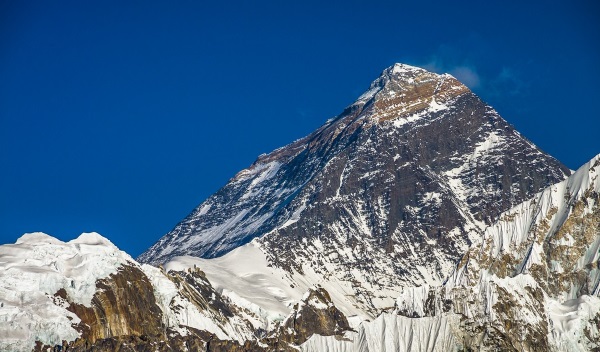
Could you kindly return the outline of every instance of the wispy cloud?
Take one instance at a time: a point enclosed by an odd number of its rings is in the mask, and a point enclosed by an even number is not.
[[[482,83],[482,79],[476,66],[466,57],[464,53],[449,45],[440,45],[435,53],[426,59],[424,60],[417,60],[415,64],[428,70],[438,73],[448,73],[452,75],[471,89],[475,89],[480,87]]]
[[[449,73],[471,89],[475,89],[480,87],[482,81],[477,69],[474,65],[463,63],[458,64],[445,62],[445,60],[437,56],[433,56],[427,63],[416,65],[433,72],[440,73]]]
[[[474,67],[459,66],[453,68],[449,70],[449,73],[471,89],[475,89],[480,87],[481,80],[479,75]]]
[[[460,50],[451,45],[444,44],[439,46],[436,51],[430,56],[424,59],[416,60],[411,60],[411,63],[437,73],[449,73],[471,89],[475,90],[479,94],[490,96],[511,96],[526,93],[529,85],[521,76],[516,69],[509,67],[491,67],[479,50],[468,51]],[[473,45],[477,44],[480,41],[476,39]]]

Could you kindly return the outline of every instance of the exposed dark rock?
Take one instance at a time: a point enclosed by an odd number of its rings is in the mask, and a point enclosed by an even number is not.
[[[33,351],[72,352],[94,351],[101,352],[121,352],[134,351],[138,352],[189,351],[261,351],[265,349],[256,341],[247,341],[243,344],[230,340],[222,340],[212,333],[190,327],[181,327],[187,332],[183,335],[173,329],[163,326],[162,312],[156,303],[153,288],[145,274],[135,265],[120,266],[117,272],[96,282],[97,290],[89,307],[71,302],[68,309],[76,314],[82,321],[74,327],[82,333],[81,338],[55,346],[44,346],[38,342]],[[167,277],[175,283],[181,295],[195,305],[202,311],[209,311],[216,324],[223,323],[234,314],[233,309],[211,285],[202,271],[196,268],[185,271],[168,273]],[[56,300],[69,301],[68,293],[61,289],[55,294]]]
[[[162,312],[156,303],[153,288],[145,274],[138,267],[131,265],[127,265],[119,268],[117,272],[104,279],[98,280],[96,284],[97,290],[92,299],[91,308],[72,302],[68,309],[76,314],[82,320],[75,328],[82,333],[82,339],[92,345],[96,340],[128,335],[141,336],[160,336],[166,331],[162,323]]]
[[[169,272],[168,276],[177,286],[182,296],[199,307],[200,311],[210,310],[216,314],[213,315],[220,317],[224,320],[233,316],[232,307],[226,303],[221,295],[215,290],[202,271],[198,268],[194,268],[186,271],[177,272],[173,271]]]
[[[337,335],[342,335],[346,331],[352,330],[344,314],[335,307],[327,291],[320,287],[309,290],[302,300],[293,307],[292,311],[282,324],[279,330],[278,339],[284,342],[300,345],[314,334],[326,336]]]

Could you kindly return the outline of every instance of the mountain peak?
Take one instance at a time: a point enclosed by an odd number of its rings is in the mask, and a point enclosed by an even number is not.
[[[406,74],[426,72],[428,71],[424,69],[419,67],[406,64],[402,63],[395,63],[395,64],[387,68],[384,72],[388,72],[392,74]]]
[[[441,74],[436,73],[423,68],[402,63],[395,63],[395,64],[384,69],[378,78],[374,81],[372,85],[381,81],[385,83],[392,81],[407,86],[417,84],[423,81],[435,80],[437,81],[451,78],[455,79],[453,76],[447,73]]]
[[[371,115],[378,123],[390,120],[404,121],[409,120],[413,117],[430,112],[440,111],[458,97],[472,92],[466,86],[449,74],[437,74],[418,67],[397,63],[385,69],[382,73],[370,86],[369,90],[359,97],[353,106],[371,107],[374,111]]]
[[[143,262],[161,264],[177,256],[190,255],[208,258],[219,257],[255,239],[269,264],[291,273],[309,270],[346,284],[349,292],[358,291],[362,284],[381,287],[377,296],[359,295],[349,305],[374,312],[393,301],[379,298],[387,288],[394,290],[405,285],[437,284],[449,274],[455,262],[480,235],[482,228],[491,223],[504,211],[533,195],[550,184],[564,180],[568,170],[557,161],[542,152],[518,133],[491,108],[451,75],[433,73],[419,67],[397,64],[386,69],[371,85],[369,90],[340,114],[309,135],[259,158],[252,166],[241,171],[224,187],[200,205],[170,232],[138,258]]]

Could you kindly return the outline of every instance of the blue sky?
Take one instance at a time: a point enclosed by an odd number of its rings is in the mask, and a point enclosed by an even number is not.
[[[600,152],[600,64],[600,11],[594,0],[561,1],[384,2],[374,1],[304,2],[196,1],[0,1],[0,243],[12,243],[25,232],[42,231],[67,241],[85,231],[99,232],[136,257],[241,169],[251,164],[259,154],[271,151],[311,132],[354,100],[384,68],[398,61],[453,74],[462,80],[529,139],[573,169]]]

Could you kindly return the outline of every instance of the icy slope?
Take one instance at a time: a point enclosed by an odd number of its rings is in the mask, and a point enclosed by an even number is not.
[[[72,241],[64,242],[42,233],[25,234],[14,244],[0,245],[0,351],[30,351],[36,342],[50,346],[61,345],[63,340],[72,341],[81,337],[92,343],[98,339],[125,334],[140,334],[163,333],[164,329],[171,328],[177,333],[185,335],[188,327],[210,332],[220,339],[234,339],[242,341],[253,338],[254,328],[246,319],[247,313],[223,300],[199,271],[173,272],[168,274],[148,265],[141,266],[109,241],[96,233],[85,233]]]
[[[540,193],[535,198],[512,209],[504,214],[499,222],[486,230],[483,240],[466,255],[464,261],[447,283],[447,287],[460,285],[480,286],[486,275],[491,276],[493,282],[501,281],[515,284],[518,288],[513,290],[511,300],[520,292],[521,297],[532,302],[540,320],[530,325],[538,329],[537,338],[552,349],[558,351],[585,351],[599,347],[600,336],[597,323],[600,319],[600,301],[598,295],[599,272],[598,267],[600,235],[600,156],[596,156],[565,181],[552,186]],[[515,307],[514,312],[521,318],[524,306],[522,298],[513,303]],[[522,283],[521,277],[530,277],[535,284]],[[514,332],[504,332],[518,343],[520,339],[513,336]],[[531,338],[531,334],[524,334],[523,339]],[[504,316],[504,320],[514,318]]]
[[[371,322],[363,322],[358,328],[358,332],[348,332],[341,338],[314,335],[300,347],[302,351],[313,352],[394,352],[398,351],[431,352],[442,352],[459,351],[462,346],[454,331],[458,325],[460,317],[455,315],[435,317],[409,318],[394,314],[384,313]]]
[[[209,260],[190,256],[177,257],[164,265],[166,271],[184,271],[194,267],[200,268],[205,272],[208,279],[221,294],[237,304],[255,313],[261,319],[259,324],[264,330],[269,330],[273,327],[275,322],[281,321],[290,311],[293,304],[297,302],[311,285],[302,287],[292,284],[285,271],[269,266],[265,256],[257,245],[252,242],[233,251],[222,257]]]
[[[143,265],[142,269],[152,284],[157,303],[163,312],[163,324],[185,336],[187,326],[200,330],[208,331],[221,340],[236,340],[241,342],[253,339],[255,329],[249,319],[256,319],[253,314],[248,315],[228,300],[224,300],[222,296],[214,289],[209,281],[205,278],[204,273],[196,269],[192,269],[184,271],[166,273],[149,265]]]
[[[239,306],[248,309],[260,317],[260,324],[265,330],[270,330],[285,318],[294,304],[302,299],[303,295],[315,285],[320,285],[328,292],[336,306],[347,316],[352,317],[356,316],[360,320],[376,318],[361,307],[359,303],[354,297],[355,287],[343,280],[338,280],[334,277],[327,279],[307,266],[302,274],[296,272],[290,273],[283,269],[269,264],[267,257],[259,243],[255,240],[221,257],[208,259],[186,256],[175,258],[164,266],[167,271],[176,270],[181,271],[196,267],[200,268],[205,272],[208,279],[221,294]],[[397,297],[396,291],[381,291],[377,293]],[[394,302],[391,298],[388,307],[393,306]]]
[[[574,299],[584,294],[598,295],[599,269],[595,266],[599,259],[600,237],[600,154],[584,165],[566,180],[547,188],[532,199],[521,204],[504,213],[498,222],[486,229],[483,238],[474,244],[445,284],[448,287],[463,285],[472,285],[480,280],[480,274],[484,271],[502,278],[528,274],[535,278],[549,295],[562,301]]]
[[[347,316],[357,320],[371,319],[375,317],[362,309],[353,296],[354,288],[345,281],[327,280],[307,266],[302,275],[298,273],[291,274],[283,269],[270,265],[264,252],[256,241],[252,242],[236,249],[222,257],[209,259],[187,256],[175,258],[164,266],[166,271],[184,271],[194,267],[201,268],[207,278],[219,292],[237,306],[242,307],[253,313],[258,319],[247,318],[257,327],[270,331],[283,321],[295,304],[315,285],[319,285],[327,291],[335,305]],[[391,300],[388,305],[392,306],[394,302]],[[396,295],[392,292],[386,292],[390,295]]]

